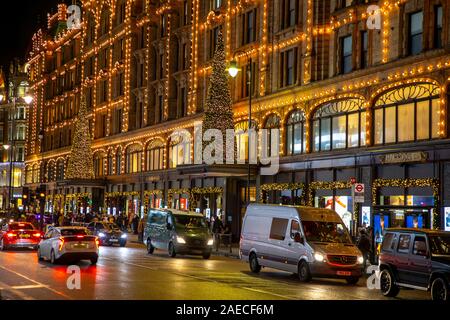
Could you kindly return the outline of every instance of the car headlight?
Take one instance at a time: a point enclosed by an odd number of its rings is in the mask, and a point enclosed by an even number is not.
[[[209,246],[213,246],[214,242],[214,241],[215,240],[212,239],[208,240],[207,245]]]
[[[359,264],[363,264],[364,263],[364,259],[363,256],[358,256],[357,260]]]
[[[126,239],[127,237],[127,235],[126,234],[122,234],[121,237],[122,239]]]
[[[314,257],[317,262],[323,262],[325,259],[324,255],[320,253],[316,253],[315,252]]]
[[[185,244],[187,242],[181,237],[177,237],[177,242],[181,244]]]
[[[107,236],[105,234],[101,232],[101,233],[98,234],[98,237],[102,238]]]

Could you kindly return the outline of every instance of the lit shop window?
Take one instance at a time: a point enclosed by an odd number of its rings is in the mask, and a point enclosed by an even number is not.
[[[292,155],[304,153],[306,149],[306,138],[305,116],[303,111],[299,110],[294,110],[288,118],[286,128],[286,141],[287,155]]]
[[[375,104],[374,119],[374,143],[378,145],[383,144],[432,139],[439,137],[440,104],[439,101],[439,88],[433,84],[421,83],[392,90],[379,97]]]
[[[239,122],[235,125],[235,134],[237,149],[237,159],[241,161],[246,161],[248,158],[248,123],[249,125],[248,120],[243,121]],[[252,120],[252,129],[256,130],[257,126],[256,122]],[[255,152],[256,154],[256,150],[251,150],[251,152]],[[252,159],[254,155],[255,154],[252,154]]]
[[[279,116],[275,114],[270,114],[272,115],[269,115],[266,121],[264,128],[267,129],[266,138],[266,143],[267,151],[266,156],[272,156],[272,149],[271,151],[272,145],[271,141],[272,139],[272,129],[280,129],[280,126],[281,120]],[[277,155],[277,151],[273,151],[273,155]],[[279,149],[278,152],[279,154]]]
[[[184,137],[179,135],[172,138],[169,148],[169,168],[175,168],[181,165],[191,164],[190,157],[191,150],[190,137]]]
[[[359,99],[349,99],[330,102],[318,108],[313,117],[313,151],[325,151],[364,146],[366,130],[365,126],[366,122],[366,113],[363,108],[364,106],[364,101]]]
[[[158,140],[149,144],[149,145],[147,149],[147,171],[154,171],[161,170],[163,169],[164,149],[164,144],[162,141]]]
[[[107,160],[106,154],[100,152],[96,154],[94,158],[94,169],[96,177],[100,177],[105,176],[105,168],[106,158]]]
[[[127,173],[134,173],[141,172],[142,164],[142,159],[143,151],[142,146],[136,144],[127,148],[126,159],[126,163]]]

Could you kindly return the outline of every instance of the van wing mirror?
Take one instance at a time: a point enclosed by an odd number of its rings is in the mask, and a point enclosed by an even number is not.
[[[294,236],[294,240],[297,244],[298,243],[304,244],[304,239],[298,231],[297,234],[296,232]]]

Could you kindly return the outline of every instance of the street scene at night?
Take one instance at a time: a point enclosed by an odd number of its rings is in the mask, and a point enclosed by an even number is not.
[[[25,0],[0,4],[0,184],[0,303],[126,302],[171,303],[166,314],[205,318],[230,315],[260,316],[275,319],[304,303],[375,303],[383,305],[450,302],[450,122],[449,109],[450,67],[450,0]],[[221,313],[207,304],[223,302]]]

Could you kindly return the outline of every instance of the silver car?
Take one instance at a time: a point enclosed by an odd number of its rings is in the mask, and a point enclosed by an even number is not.
[[[97,263],[99,254],[99,239],[95,236],[90,235],[87,229],[83,227],[51,227],[44,236],[38,246],[37,256],[40,261],[47,260],[54,264],[62,262],[75,263],[81,260],[90,260],[91,264],[95,265]]]

